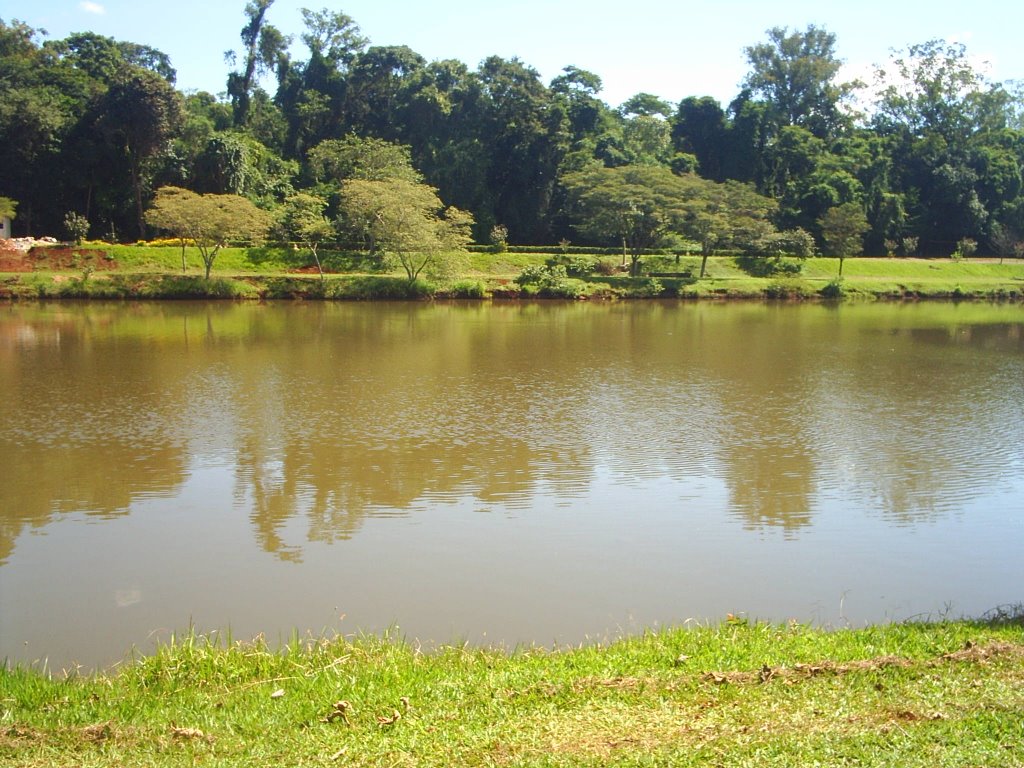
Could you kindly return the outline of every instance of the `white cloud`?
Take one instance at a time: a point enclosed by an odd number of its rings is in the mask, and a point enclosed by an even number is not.
[[[106,13],[106,10],[103,5],[89,0],[85,0],[79,4],[79,7],[86,12],[98,15],[102,15]]]

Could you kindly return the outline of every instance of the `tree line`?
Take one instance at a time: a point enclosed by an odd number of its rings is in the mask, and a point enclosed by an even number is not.
[[[941,255],[966,250],[1020,256],[1024,230],[1024,98],[1012,85],[992,82],[973,64],[964,46],[935,40],[911,46],[880,67],[872,84],[841,81],[835,36],[822,27],[768,29],[765,40],[745,48],[749,70],[731,104],[696,95],[674,105],[642,92],[614,108],[602,101],[599,75],[570,65],[546,85],[536,70],[517,58],[488,57],[475,70],[454,59],[428,61],[406,46],[372,46],[353,19],[340,11],[303,9],[302,58],[291,53],[293,38],[270,23],[273,0],[252,0],[245,6],[238,46],[223,94],[178,91],[171,60],[154,48],[82,31],[57,41],[17,20],[0,26],[0,194],[16,212],[15,234],[53,234],[71,220],[93,237],[126,242],[167,230],[167,203],[198,206],[224,194],[244,199],[261,213],[253,220],[313,249],[323,241],[390,250],[411,277],[419,271],[413,253],[467,242],[533,244],[619,245],[637,260],[642,250],[684,239],[707,255],[722,250],[795,253]]]

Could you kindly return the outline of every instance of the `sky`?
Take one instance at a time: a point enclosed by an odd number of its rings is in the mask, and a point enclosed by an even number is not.
[[[650,92],[674,104],[689,96],[712,96],[726,106],[735,96],[749,68],[743,48],[765,41],[767,29],[778,26],[803,31],[811,24],[836,34],[836,53],[846,63],[845,76],[869,80],[874,65],[886,63],[892,51],[937,38],[964,44],[973,61],[994,81],[1024,80],[1024,48],[1019,37],[1024,24],[1024,4],[1013,0],[976,0],[972,2],[893,0],[861,0],[857,3],[820,0],[757,1],[631,0],[522,0],[499,2],[484,0],[346,0],[326,7],[350,15],[374,45],[407,45],[428,60],[455,58],[474,68],[488,56],[516,57],[538,70],[546,84],[569,64],[595,73],[603,79],[602,100],[615,107],[638,92]],[[16,19],[47,31],[49,39],[59,39],[73,32],[88,31],[157,48],[170,56],[181,89],[223,93],[229,68],[224,59],[225,50],[239,50],[245,0],[32,0],[0,0],[0,17],[6,22]],[[297,39],[303,27],[299,8],[321,9],[325,0],[275,0],[266,20]],[[309,54],[297,41],[292,54],[301,61]]]

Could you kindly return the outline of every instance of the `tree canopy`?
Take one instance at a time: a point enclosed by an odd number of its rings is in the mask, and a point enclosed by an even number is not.
[[[197,247],[201,254],[207,280],[219,250],[233,240],[256,244],[265,237],[271,225],[271,218],[268,213],[259,209],[250,201],[237,195],[197,194],[182,188],[167,186],[157,190],[152,206],[146,213],[146,219],[149,224]]]
[[[471,239],[472,215],[453,207],[444,208],[435,189],[425,184],[401,178],[388,178],[373,180],[356,178],[345,181],[341,192],[343,217],[353,231],[364,236],[373,249],[382,253],[386,260],[402,268],[411,284],[423,273],[436,273],[444,270],[452,256],[462,252]]]
[[[132,239],[149,233],[143,213],[163,186],[243,198],[280,219],[287,201],[303,194],[325,201],[320,215],[332,223],[341,212],[343,187],[351,181],[401,179],[433,188],[440,201],[472,215],[477,242],[501,227],[510,244],[601,243],[624,236],[622,207],[615,235],[593,208],[597,188],[613,198],[631,177],[652,179],[654,196],[686,186],[686,205],[660,200],[653,215],[637,193],[632,240],[646,240],[663,230],[698,241],[705,251],[746,238],[723,207],[694,210],[693,192],[702,181],[722,184],[715,194],[744,187],[771,201],[771,210],[756,218],[780,231],[803,230],[825,247],[825,214],[848,204],[860,206],[869,224],[862,244],[869,253],[890,252],[889,243],[915,242],[924,255],[949,255],[965,237],[979,242],[982,252],[1006,251],[1005,234],[1024,231],[1024,98],[1013,84],[991,82],[964,46],[939,39],[909,45],[880,66],[873,90],[842,79],[841,41],[824,27],[772,27],[744,49],[749,69],[734,100],[726,105],[697,93],[674,104],[643,90],[615,108],[601,100],[602,76],[569,64],[547,84],[536,69],[520,59],[489,55],[476,68],[452,59],[430,61],[404,44],[373,45],[350,16],[336,10],[303,10],[301,30],[276,29],[274,0],[240,2],[240,27],[224,31],[234,64],[222,95],[177,92],[173,62],[158,49],[82,31],[57,41],[18,21],[0,23],[0,194],[19,201],[17,233],[44,234],[59,231],[67,211],[80,212],[105,238]]]

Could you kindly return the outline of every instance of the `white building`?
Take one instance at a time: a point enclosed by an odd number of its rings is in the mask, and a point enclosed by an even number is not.
[[[11,235],[11,220],[7,217],[2,217],[0,225],[0,239],[10,239]]]

